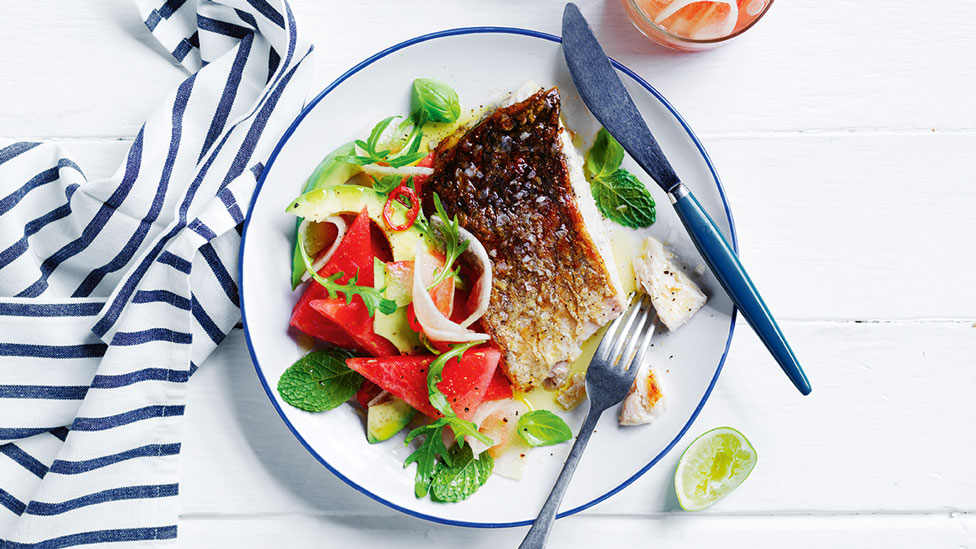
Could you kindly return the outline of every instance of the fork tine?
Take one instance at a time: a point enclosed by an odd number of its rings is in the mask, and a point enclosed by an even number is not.
[[[651,341],[657,330],[657,326],[654,322],[654,316],[651,314],[648,330],[642,341],[639,349],[635,355],[631,363],[630,368],[635,370],[640,368],[643,363],[650,346]]]
[[[608,327],[594,355],[595,359],[605,360],[608,351],[617,336],[617,332],[625,314],[621,314],[615,319],[611,323]],[[628,308],[633,299],[633,295],[628,296]]]
[[[626,347],[620,357],[621,365],[625,366],[630,364],[635,348],[639,342],[647,341],[647,336],[641,337],[646,327],[647,321],[652,310],[648,299],[646,296],[639,301],[637,306],[640,311],[636,321],[634,330],[628,339]]]
[[[630,308],[625,314],[626,318],[623,322],[623,327],[615,335],[612,350],[606,358],[610,363],[611,367],[616,366],[618,362],[617,358],[627,340],[631,335],[631,327],[638,314],[641,309],[640,305],[641,301],[639,300],[631,304]]]

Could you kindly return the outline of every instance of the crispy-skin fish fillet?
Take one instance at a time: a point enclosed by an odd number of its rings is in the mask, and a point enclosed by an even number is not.
[[[496,110],[467,132],[444,141],[436,152],[432,174],[423,187],[423,200],[429,216],[433,208],[432,193],[437,192],[449,216],[457,215],[460,225],[475,235],[487,249],[494,267],[489,309],[481,322],[503,352],[506,374],[519,389],[528,390],[541,385],[555,371],[579,355],[582,342],[620,313],[624,305],[616,272],[607,269],[613,264],[601,219],[589,214],[595,210],[578,156],[559,120],[560,100],[557,89],[536,92],[523,101]]]

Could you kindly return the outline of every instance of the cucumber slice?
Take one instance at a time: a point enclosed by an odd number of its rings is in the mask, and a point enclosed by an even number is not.
[[[416,410],[400,398],[393,397],[389,400],[370,406],[367,412],[367,441],[372,444],[387,440],[403,429],[416,414]]]
[[[410,302],[409,294],[402,295],[403,289],[397,287],[392,278],[387,276],[386,264],[374,257],[374,287],[382,290],[384,298],[394,300],[398,306],[397,310],[388,315],[378,311],[375,316],[373,329],[376,334],[389,340],[402,353],[409,354],[419,351],[421,346],[419,335],[410,328],[405,305]]]
[[[374,282],[374,286],[379,289],[383,289],[384,298],[397,302],[398,307],[403,307],[412,302],[412,279],[408,281],[402,279],[402,276],[391,276],[387,265],[375,257],[374,264]]]
[[[377,311],[374,321],[373,331],[378,335],[387,339],[402,353],[407,354],[418,353],[421,349],[421,342],[418,334],[410,328],[407,316],[407,307],[401,307],[389,315]]]

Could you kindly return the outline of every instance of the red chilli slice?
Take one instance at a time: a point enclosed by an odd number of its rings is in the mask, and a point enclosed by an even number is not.
[[[393,231],[400,232],[405,231],[413,225],[419,215],[420,207],[420,203],[415,191],[402,183],[391,192],[383,208],[383,219],[389,229]],[[394,202],[401,197],[405,197],[409,199],[410,205],[406,215],[406,222],[403,224],[394,224],[392,219]]]

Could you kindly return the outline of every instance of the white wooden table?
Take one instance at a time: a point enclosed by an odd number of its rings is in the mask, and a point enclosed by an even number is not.
[[[611,55],[638,71],[667,96],[702,138],[724,181],[738,228],[742,256],[804,364],[815,389],[806,399],[794,390],[744,323],[738,328],[720,383],[681,446],[708,428],[731,424],[751,438],[760,455],[757,469],[737,492],[708,511],[692,514],[678,511],[671,484],[677,451],[611,500],[556,524],[552,547],[656,546],[813,547],[976,547],[976,176],[972,165],[976,154],[976,3],[951,0],[780,1],[757,28],[727,47],[703,54],[672,54],[649,43],[633,29],[617,1],[579,1]],[[525,530],[477,530],[440,526],[402,515],[368,499],[334,477],[301,447],[272,409],[254,374],[240,330],[236,330],[192,379],[183,456],[180,535],[184,546],[397,547],[515,547]],[[4,2],[0,6],[0,136],[63,142],[91,178],[112,173],[151,108],[186,76],[160,52],[127,0]],[[457,26],[516,25],[558,34],[562,0],[428,0],[412,2],[292,0],[296,16],[318,45],[313,90],[320,89],[352,64],[386,46],[421,33]]]

